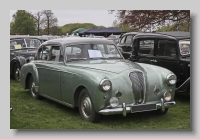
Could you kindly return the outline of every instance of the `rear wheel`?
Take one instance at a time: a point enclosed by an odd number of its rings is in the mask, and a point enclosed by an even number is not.
[[[40,97],[38,92],[35,92],[35,83],[33,78],[31,75],[29,82],[29,91],[31,96],[36,99],[40,99],[41,97],[41,95]]]
[[[87,90],[85,89],[83,89],[80,94],[79,97],[79,111],[80,115],[83,120],[95,123],[99,122],[100,120],[101,115],[97,113],[96,112],[94,109],[91,99],[91,98]]]
[[[20,66],[17,64],[15,64],[14,71],[14,78],[16,81],[20,81]]]

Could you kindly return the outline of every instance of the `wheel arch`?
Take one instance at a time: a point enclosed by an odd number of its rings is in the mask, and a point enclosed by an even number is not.
[[[32,75],[31,73],[28,73],[25,80],[25,89],[29,89],[29,82]]]
[[[85,86],[81,85],[77,87],[74,94],[74,107],[78,107],[78,105],[79,95],[82,89],[87,89],[88,90]]]

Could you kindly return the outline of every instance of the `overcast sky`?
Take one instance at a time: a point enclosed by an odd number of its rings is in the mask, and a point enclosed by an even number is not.
[[[117,19],[116,14],[110,14],[109,15],[108,10],[53,10],[51,11],[55,14],[54,15],[58,20],[58,26],[62,26],[66,24],[73,23],[93,23],[95,25],[100,26],[111,27],[113,23],[114,20]],[[12,19],[12,15],[18,10],[10,10],[10,22]],[[38,11],[42,11],[40,10],[28,10],[34,14],[35,13]]]

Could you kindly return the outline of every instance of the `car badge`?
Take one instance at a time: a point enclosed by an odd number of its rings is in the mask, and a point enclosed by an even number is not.
[[[155,85],[154,90],[154,94],[157,95],[160,93],[160,89]]]

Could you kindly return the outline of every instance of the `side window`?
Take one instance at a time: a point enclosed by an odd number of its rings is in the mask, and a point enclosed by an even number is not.
[[[53,61],[63,61],[63,56],[61,52],[60,46],[52,46],[51,55],[50,59],[48,60]]]
[[[122,37],[122,39],[120,41],[120,43],[124,43],[126,36]]]
[[[52,46],[45,46],[41,47],[38,51],[38,55],[37,53],[38,60],[48,60],[49,54],[51,47]]]
[[[144,40],[139,40],[139,54],[143,54],[154,55],[154,40],[146,39]]]
[[[24,40],[25,39],[17,39],[13,40],[10,40],[10,49],[21,49],[22,47],[26,47]]]
[[[77,47],[73,47],[71,54],[80,54],[81,53],[81,49]]]
[[[81,48],[74,46],[70,46],[72,47],[66,47],[65,50],[65,54],[68,56],[66,57],[69,61],[69,59],[73,59],[82,58],[83,56],[83,54]]]
[[[94,46],[93,44],[92,50],[100,50],[103,56],[104,54],[105,56],[105,49],[103,44],[95,44]]]
[[[25,39],[27,46],[28,47],[39,47],[41,44],[41,42],[37,39]]]
[[[176,47],[176,41],[164,40],[159,40],[158,43],[157,56],[165,56],[172,57],[176,57],[176,50],[177,52]]]
[[[125,43],[130,44],[131,44],[131,42],[132,36],[130,35],[126,37],[126,39]]]

